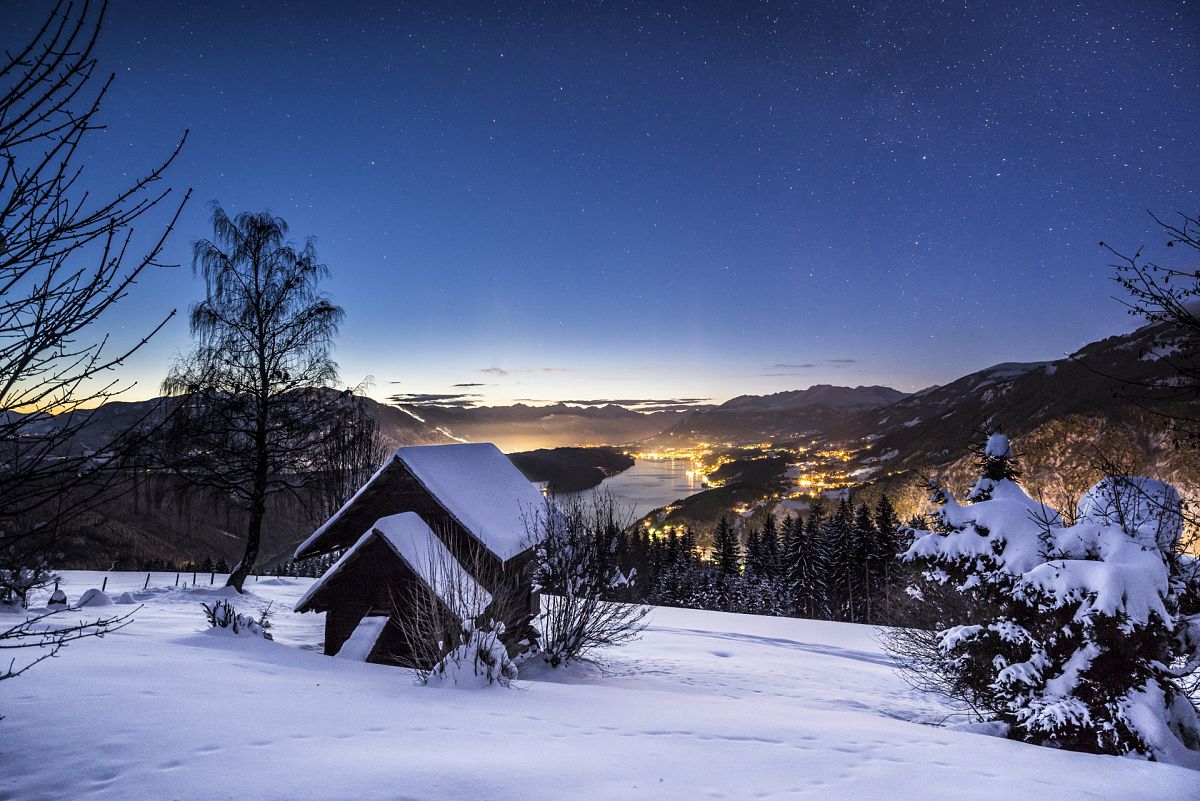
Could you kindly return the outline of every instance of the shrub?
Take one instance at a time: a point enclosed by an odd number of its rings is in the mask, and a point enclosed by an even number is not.
[[[504,632],[504,623],[494,623],[484,626],[477,626],[469,620],[462,625],[459,643],[454,647],[430,670],[424,673],[423,682],[430,685],[452,685],[462,687],[483,687],[496,684],[507,688],[517,676],[518,670],[500,637]]]
[[[206,620],[210,628],[227,630],[236,635],[259,636],[268,640],[272,640],[270,619],[272,615],[270,603],[256,619],[250,615],[237,612],[228,600],[223,599],[214,602],[211,606],[203,603],[201,605],[205,612]]]
[[[543,659],[552,666],[560,666],[586,657],[600,647],[620,645],[637,638],[644,628],[648,607],[604,600],[613,588],[627,581],[619,566],[618,551],[620,536],[628,522],[611,495],[595,493],[588,499],[575,498],[557,505],[549,503],[531,527],[537,544],[536,586],[542,593],[540,619]]]

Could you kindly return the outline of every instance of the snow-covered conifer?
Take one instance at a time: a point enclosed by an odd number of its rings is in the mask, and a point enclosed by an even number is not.
[[[1020,477],[1020,472],[1007,437],[998,431],[984,428],[984,442],[971,445],[971,450],[976,456],[976,463],[979,469],[980,477],[967,493],[966,500],[970,502],[988,500],[996,483],[1002,481],[1017,481]]]
[[[1131,754],[1200,767],[1200,720],[1180,681],[1200,666],[1200,615],[1195,615],[1195,587],[1187,573],[1193,561],[1176,553],[1181,527],[1180,501],[1173,487],[1152,479],[1111,477],[1094,486],[1079,503],[1075,525],[1066,526],[1058,513],[1029,497],[1011,477],[1018,475],[1006,439],[993,433],[983,453],[983,473],[968,497],[976,502],[961,506],[945,489],[933,531],[918,531],[905,557],[921,566],[929,579],[952,586],[971,599],[976,618],[941,631],[938,666],[979,714],[1006,723],[1013,738],[1046,745],[1107,754]]]

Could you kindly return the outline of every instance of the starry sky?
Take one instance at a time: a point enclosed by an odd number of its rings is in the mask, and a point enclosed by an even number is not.
[[[183,312],[204,290],[189,268],[191,241],[207,236],[211,201],[232,212],[269,209],[287,220],[296,239],[311,236],[332,273],[324,288],[348,313],[336,351],[345,384],[373,377],[372,394],[472,395],[481,402],[711,398],[803,388],[815,383],[886,384],[910,391],[1000,362],[1057,359],[1087,342],[1135,327],[1118,301],[1101,240],[1154,255],[1164,243],[1145,211],[1197,213],[1200,180],[1200,8],[1187,2],[545,3],[197,2],[122,0],[109,10],[97,57],[117,77],[86,155],[88,184],[101,191],[146,170],[191,131],[168,182],[194,193],[165,257],[180,266],[153,270],[109,318],[118,345],[173,308]],[[154,394],[172,356],[189,344],[183,313],[126,366],[134,397]],[[45,4],[4,0],[0,37],[9,49],[31,30]]]

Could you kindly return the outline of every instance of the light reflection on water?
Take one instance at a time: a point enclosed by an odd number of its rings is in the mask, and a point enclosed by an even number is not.
[[[634,517],[639,518],[653,510],[703,490],[700,479],[688,473],[692,468],[692,461],[685,459],[663,459],[659,460],[639,459],[631,468],[617,475],[604,480],[595,490],[610,492],[624,506],[631,509]],[[580,494],[587,497],[592,491],[565,494],[567,498]]]

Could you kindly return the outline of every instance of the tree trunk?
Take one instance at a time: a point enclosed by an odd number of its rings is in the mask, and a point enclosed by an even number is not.
[[[246,549],[243,558],[232,570],[226,584],[235,588],[239,593],[243,592],[244,581],[253,570],[257,559],[260,545],[262,523],[265,516],[265,509],[269,471],[267,432],[267,405],[265,390],[259,401],[256,412],[255,445],[256,451]],[[265,367],[263,369],[263,384],[266,385]],[[265,364],[265,359],[260,359],[260,364]]]
[[[246,549],[241,560],[232,570],[225,585],[234,587],[239,593],[243,592],[243,583],[253,570],[257,560],[260,544],[262,523],[265,513],[265,500],[259,497],[252,505],[248,528]]]

